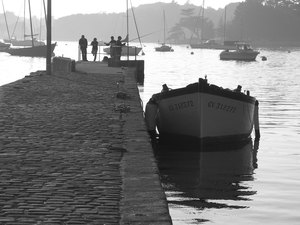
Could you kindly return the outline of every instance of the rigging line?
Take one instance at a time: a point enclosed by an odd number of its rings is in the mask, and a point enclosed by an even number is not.
[[[5,21],[8,35],[9,40],[11,41],[11,37],[9,31],[7,19],[5,10],[3,0],[2,1],[2,6],[4,14]]]
[[[14,26],[13,33],[12,31],[11,37],[14,37],[15,32],[17,27],[20,16],[20,12],[22,8],[20,8],[16,22]]]
[[[131,8],[134,20],[137,33],[140,45],[141,45],[141,48],[143,48],[140,37],[137,25],[135,14],[133,8],[132,1],[130,0]]]
[[[146,37],[153,34],[158,32],[159,31],[155,31],[150,33],[149,33],[141,36],[137,38],[131,39],[130,38],[130,42],[134,41],[140,38]]]
[[[11,36],[13,37],[16,29],[17,27],[17,26],[20,16],[18,16],[16,23],[15,23],[13,31]]]
[[[191,35],[190,39],[190,43],[194,35],[195,32],[196,34],[196,31],[197,25],[199,21],[200,15],[204,9],[204,5],[203,4],[201,8],[200,9],[202,10],[199,10],[198,15],[197,14],[196,19],[194,23],[194,30]],[[199,33],[198,30],[197,28],[197,33]]]

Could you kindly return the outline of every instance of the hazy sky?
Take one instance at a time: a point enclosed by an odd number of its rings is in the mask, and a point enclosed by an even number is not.
[[[56,18],[68,15],[80,13],[87,14],[85,13],[114,12],[125,12],[126,8],[126,0],[52,0],[52,15]],[[3,0],[6,11],[11,11],[18,15],[23,16],[23,10],[24,0]],[[240,2],[244,0],[205,0],[205,7],[212,7],[216,9],[223,7],[227,4],[231,2]],[[38,16],[42,15],[42,4],[43,0],[31,0],[31,4],[32,14]],[[152,3],[157,2],[164,2],[168,3],[172,2],[172,0],[128,0],[130,7],[130,1],[131,1],[133,6],[135,7],[139,5]],[[189,3],[196,5],[202,5],[203,0],[190,0]],[[182,5],[188,1],[186,0],[175,0],[177,3]],[[2,14],[2,5],[0,11]],[[47,0],[44,0],[46,4],[47,4]]]

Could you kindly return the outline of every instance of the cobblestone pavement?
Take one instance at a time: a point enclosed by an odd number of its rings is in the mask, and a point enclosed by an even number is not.
[[[10,84],[0,87],[0,225],[52,224],[71,224],[120,224],[121,220],[123,224],[164,224],[148,222],[156,219],[133,219],[135,222],[130,223],[130,215],[125,216],[121,213],[133,211],[122,196],[132,199],[132,195],[124,192],[122,168],[122,159],[126,150],[124,146],[124,125],[126,121],[120,112],[122,104],[116,97],[118,89],[117,83],[123,78],[121,74],[98,75],[92,74],[73,73],[68,75],[55,75],[36,74]],[[168,212],[164,207],[163,215],[165,224],[170,224]],[[120,209],[121,200],[124,208]],[[164,194],[159,198],[164,200]]]

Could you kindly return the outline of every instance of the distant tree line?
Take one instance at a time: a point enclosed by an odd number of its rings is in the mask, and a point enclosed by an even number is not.
[[[283,42],[292,43],[296,42],[300,43],[300,0],[247,0],[241,3],[236,7],[233,19],[225,24],[224,17],[220,19],[219,25],[216,28],[213,23],[199,12],[198,16],[194,9],[190,9],[182,10],[182,16],[178,23],[170,30],[169,39],[175,42],[187,42],[187,43],[195,38],[207,40],[208,39],[244,40],[258,42]]]

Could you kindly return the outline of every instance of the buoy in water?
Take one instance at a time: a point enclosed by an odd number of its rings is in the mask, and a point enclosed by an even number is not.
[[[195,52],[191,52],[191,55],[195,54],[193,53]]]

